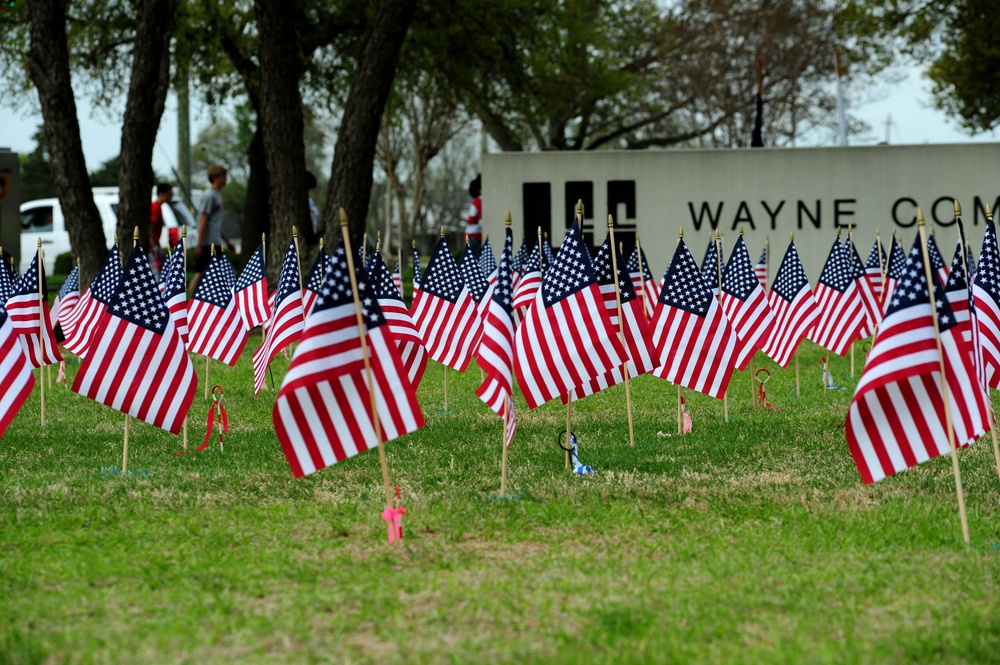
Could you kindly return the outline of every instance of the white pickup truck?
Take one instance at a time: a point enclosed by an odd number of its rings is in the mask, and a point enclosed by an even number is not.
[[[19,271],[23,275],[34,255],[40,237],[45,257],[45,269],[48,274],[54,273],[56,255],[72,251],[60,200],[52,198],[26,202],[20,205],[21,239],[21,255]],[[97,187],[92,189],[95,203],[102,219],[105,238],[110,242],[116,231],[118,219],[119,187]],[[189,237],[197,232],[196,221],[188,209],[179,200],[162,207],[165,230],[187,225]],[[166,230],[160,240],[161,246],[167,242]],[[156,199],[154,190],[151,201]]]

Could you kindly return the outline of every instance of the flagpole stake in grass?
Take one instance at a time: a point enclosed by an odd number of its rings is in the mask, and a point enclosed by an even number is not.
[[[187,245],[186,241],[187,237],[187,227],[185,224],[181,229],[182,242],[181,246],[184,251],[182,251],[183,271],[182,271],[185,282],[185,284],[187,279],[186,260],[186,251]],[[182,427],[182,443],[184,452],[188,451],[188,414],[185,414],[185,416]]]
[[[721,303],[722,289],[722,273],[721,268],[723,256],[722,255],[721,238],[719,230],[716,228],[715,233],[716,256],[717,262],[717,280],[719,297]],[[723,395],[724,413],[724,421],[729,422],[728,405],[728,385],[726,391]],[[742,227],[741,232],[742,235]]]
[[[615,288],[619,335],[622,345],[627,349],[624,326],[624,315],[622,307],[619,274],[617,260],[617,255],[614,251],[614,229],[613,216],[608,214],[608,224],[610,239],[610,247],[612,258],[612,267],[615,278]],[[630,446],[634,447],[635,443],[634,436],[634,429],[630,390],[629,370],[627,359],[622,365],[622,373],[625,386],[630,442]],[[582,220],[582,207],[580,212]]]
[[[918,207],[916,214],[925,274],[928,286],[931,313],[933,317],[936,342],[938,354],[941,388],[944,405],[945,422],[951,453],[954,476],[964,541],[966,545],[970,545],[970,537],[963,492],[954,431],[951,418],[949,389],[940,334],[940,328],[936,306],[935,295],[927,245],[926,232],[922,210]]]
[[[37,262],[38,274],[39,337],[40,351],[40,358],[45,359],[45,333],[42,285],[42,271],[44,267],[42,260],[42,239],[38,236],[37,243],[37,250],[39,261]],[[45,383],[44,368],[40,372],[40,426],[45,426]],[[13,265],[13,257],[11,260]]]
[[[386,457],[381,424],[378,412],[366,332],[362,311],[349,236],[347,228],[347,218],[345,210],[341,208],[339,212],[346,257],[352,286],[357,327],[359,332],[373,424],[375,430],[386,498],[386,506],[387,512],[393,510],[393,498]]]

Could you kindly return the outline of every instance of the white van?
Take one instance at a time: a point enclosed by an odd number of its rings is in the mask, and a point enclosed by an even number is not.
[[[65,219],[58,199],[52,198],[26,202],[20,205],[21,245],[20,274],[25,271],[33,258],[40,238],[45,257],[46,274],[54,273],[56,255],[72,251],[69,236],[65,226]],[[119,187],[96,187],[92,189],[94,200],[102,220],[104,234],[110,245],[118,223]],[[187,225],[189,237],[197,232],[196,222],[190,211],[179,201],[175,200],[162,207],[165,229],[178,228],[183,225]],[[160,239],[161,246],[166,243],[167,237],[165,232]],[[155,199],[155,190],[151,201]]]

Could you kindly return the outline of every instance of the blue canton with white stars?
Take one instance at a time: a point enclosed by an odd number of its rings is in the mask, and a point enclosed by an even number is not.
[[[480,251],[479,263],[484,275],[490,276],[497,268],[497,263],[493,253],[489,239],[487,238],[484,242]]]
[[[505,229],[505,241],[500,263],[498,277],[492,297],[492,300],[501,306],[508,317],[512,316],[512,305],[513,295],[512,288],[513,236],[509,227]]]
[[[893,237],[892,247],[891,247],[887,272],[887,277],[898,280],[902,275],[905,269],[906,257],[897,239]]]
[[[299,269],[296,249],[294,241],[290,241],[286,249],[282,264],[275,296],[275,302],[274,309],[277,310],[279,306],[284,300],[298,291],[300,287]]]
[[[928,235],[927,240],[927,245],[928,253],[932,269],[937,270],[945,267],[945,263],[937,245],[934,235]]]
[[[229,286],[233,287],[236,282],[235,272],[233,267],[226,254],[223,251],[220,255],[220,259],[226,280]]]
[[[264,277],[264,267],[263,244],[261,244],[254,252],[237,280],[235,290],[238,292],[248,288],[254,284],[261,281]]]
[[[325,248],[320,248],[315,261],[306,279],[305,288],[315,293],[319,292],[330,266],[330,260]]]
[[[371,266],[368,277],[377,298],[382,299],[392,299],[402,302],[402,298],[380,253],[376,252],[373,256],[370,264]]]
[[[533,272],[541,273],[541,262],[539,248],[537,244],[529,251],[523,267],[523,274],[526,275]]]
[[[837,239],[831,249],[818,282],[841,293],[846,292],[853,280],[849,258],[842,243]]]
[[[889,305],[886,315],[886,320],[894,313],[911,306],[930,304],[930,297],[919,236],[904,263],[903,270]],[[934,296],[940,333],[946,332],[957,324],[952,308],[946,297],[935,272],[931,271],[934,284]]]
[[[16,281],[12,277],[6,266],[0,266],[0,300],[0,304],[5,303],[14,295]]]
[[[203,273],[192,295],[192,299],[209,303],[222,308],[226,308],[232,297],[232,287],[223,264],[228,262],[216,254],[210,260],[209,266]]]
[[[542,267],[544,272],[551,268],[555,261],[555,259],[551,245],[546,234],[546,236],[543,241],[542,246],[543,262]]]
[[[988,217],[984,237],[983,248],[979,260],[978,268],[975,273],[974,284],[986,291],[995,301],[1000,301],[1000,252],[998,252],[996,230],[993,219]]]
[[[775,277],[772,292],[776,293],[786,301],[791,302],[803,288],[808,286],[808,280],[793,241],[789,246]]]
[[[522,237],[522,244],[512,260],[512,269],[519,272],[523,270],[528,258],[528,254],[531,250],[526,237]]]
[[[653,276],[649,268],[644,252],[640,255],[639,246],[637,245],[630,256],[627,266],[628,271],[633,274],[641,271],[643,282],[653,280]]]
[[[478,303],[482,302],[489,287],[489,283],[484,274],[479,262],[475,257],[469,244],[466,244],[461,257],[460,268],[462,274],[463,280],[468,288],[474,300]]]
[[[413,251],[413,278],[414,284],[418,287],[420,286],[422,279],[420,261],[418,249],[414,248]]]
[[[149,265],[144,251],[141,246],[136,246],[125,268],[112,302],[109,306],[109,312],[138,326],[162,335],[169,319],[169,312],[161,297],[156,280]]]
[[[614,285],[612,256],[610,246],[611,242],[609,233],[599,250],[594,262],[594,268],[597,282],[599,286]],[[621,300],[623,304],[636,298],[631,278],[625,273],[626,267],[624,259],[619,253],[617,258],[618,268],[618,282]]]
[[[866,269],[877,269],[881,271],[886,264],[887,258],[884,248],[881,245],[877,239],[873,244],[873,245],[865,265]]]
[[[314,313],[347,304],[353,304],[353,294],[345,249],[342,240],[331,255],[331,268],[319,291],[313,309]],[[360,263],[354,265],[363,319],[369,331],[386,323],[375,293],[371,287]]]
[[[38,273],[38,253],[36,252],[27,270],[21,277],[17,285],[16,295],[22,295],[36,294],[39,292],[38,285],[39,278]],[[42,289],[42,297],[46,299],[48,295],[47,288],[47,283],[43,269],[42,272],[41,283]]]
[[[59,297],[61,300],[66,298],[68,294],[75,291],[79,292],[79,268],[75,265],[74,267],[59,291]]]
[[[702,272],[698,267],[685,242],[681,239],[665,275],[659,299],[663,304],[703,317],[708,314],[714,294],[713,290],[706,281]]]
[[[548,307],[586,288],[595,283],[595,274],[591,259],[575,221],[563,241],[557,256],[544,275],[541,287],[544,305]]]
[[[755,273],[744,239],[740,236],[735,245],[731,256],[724,269],[722,285],[723,292],[745,302],[760,283]]]
[[[168,265],[163,275],[164,298],[168,299],[176,295],[186,291],[186,286],[182,246],[174,255]]]
[[[91,284],[91,296],[106,305],[110,304],[122,275],[122,268],[119,249],[116,243],[111,249],[107,255],[101,270]]]
[[[464,284],[459,268],[451,254],[445,239],[440,238],[421,282],[421,290],[429,294],[443,299],[454,304],[458,299]]]

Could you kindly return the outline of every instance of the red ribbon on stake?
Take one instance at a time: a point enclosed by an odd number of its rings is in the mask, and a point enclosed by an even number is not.
[[[203,443],[197,450],[198,452],[205,450],[210,442],[214,424],[219,423],[219,437],[220,451],[224,450],[223,445],[223,433],[228,432],[228,417],[224,406],[221,401],[224,396],[224,392],[221,386],[217,384],[212,387],[211,392],[213,398],[213,402],[208,412],[207,427],[206,435]]]
[[[761,368],[754,374],[759,383],[759,389],[758,387],[759,397],[758,402],[762,404],[767,408],[778,410],[777,406],[768,402],[767,401],[764,385],[771,377],[770,372],[765,368]],[[766,377],[762,379],[760,377],[761,373],[766,374]]]

